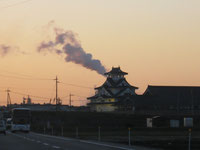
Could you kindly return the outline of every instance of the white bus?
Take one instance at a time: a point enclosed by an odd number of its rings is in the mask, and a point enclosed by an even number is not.
[[[12,119],[11,128],[11,132],[21,131],[25,132],[29,132],[30,130],[30,119],[31,115],[30,111],[31,113],[30,109],[26,108],[14,108],[12,111]]]

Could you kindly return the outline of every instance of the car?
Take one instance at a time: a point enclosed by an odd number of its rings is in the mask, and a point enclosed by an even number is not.
[[[0,133],[4,133],[2,134],[6,135],[6,126],[4,121],[2,120],[0,120]]]

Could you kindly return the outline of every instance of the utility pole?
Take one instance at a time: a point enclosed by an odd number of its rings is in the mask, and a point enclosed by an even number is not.
[[[180,91],[178,91],[177,96],[177,114],[179,114],[179,113],[180,109],[179,111],[180,105]]]
[[[11,104],[10,91],[9,89],[6,90],[7,94],[7,109],[10,110],[11,108]]]
[[[131,128],[128,128],[128,138],[129,140],[128,141],[130,147],[131,145]]]
[[[55,96],[56,104],[56,112],[58,109],[58,82],[59,84],[58,80],[57,75],[55,80],[56,82],[56,98]]]
[[[191,150],[191,131],[193,130],[189,129],[189,133],[188,144],[188,150]]]
[[[191,93],[192,105],[191,104],[192,115],[194,115],[194,101],[193,92],[191,88]]]
[[[72,101],[71,97],[74,96],[74,95],[70,93],[69,96],[69,102],[70,112],[71,110],[71,105]]]

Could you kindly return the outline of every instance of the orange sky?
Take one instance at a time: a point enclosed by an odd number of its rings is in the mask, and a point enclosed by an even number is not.
[[[113,66],[121,66],[122,70],[128,72],[127,80],[133,85],[139,87],[138,93],[142,93],[146,88],[148,84],[155,85],[200,85],[200,41],[200,15],[200,0],[165,0],[161,1],[157,0],[89,0],[76,0],[72,1],[68,0],[41,0],[43,1],[35,0],[20,4],[21,0],[1,0],[0,3],[0,44],[9,45],[15,51],[0,58],[0,105],[6,104],[6,96],[5,89],[9,88],[14,92],[27,94],[47,98],[53,98],[55,95],[55,80],[36,80],[36,78],[49,79],[54,79],[57,74],[60,81],[81,86],[92,87],[90,88],[82,88],[69,85],[59,84],[59,96],[63,97],[63,103],[68,105],[69,93],[75,94],[73,105],[78,105],[85,104],[86,97],[91,96],[94,92],[93,87],[101,85],[105,81],[104,77],[96,73],[71,62],[66,63],[63,57],[48,53],[45,55],[36,52],[36,50],[40,42],[47,40],[53,39],[52,33],[45,26],[53,19],[57,26],[66,30],[70,30],[78,34],[78,38],[81,42],[82,46],[87,53],[91,53],[95,59],[99,59],[109,70]],[[22,101],[23,94],[10,93],[12,101],[18,103]],[[32,98],[33,102],[38,103],[48,102],[48,99]],[[31,81],[24,78],[31,78]],[[27,52],[23,55],[21,52]],[[82,99],[83,102],[77,101]]]

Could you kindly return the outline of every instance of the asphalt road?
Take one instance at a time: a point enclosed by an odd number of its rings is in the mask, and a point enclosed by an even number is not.
[[[45,135],[33,133],[7,133],[7,135],[0,134],[0,150],[57,150],[106,150],[151,150],[147,148],[135,147],[130,147],[122,145],[115,144],[90,141],[88,141],[73,139],[68,138]]]

